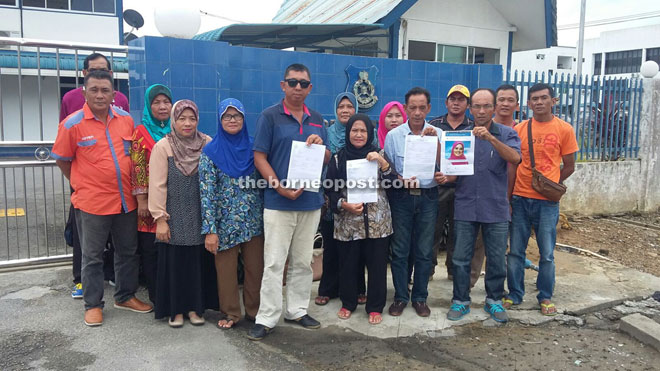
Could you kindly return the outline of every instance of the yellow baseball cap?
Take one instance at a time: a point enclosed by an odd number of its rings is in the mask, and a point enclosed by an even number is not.
[[[469,99],[470,98],[470,94],[469,90],[466,86],[462,85],[454,85],[449,91],[447,95],[448,98],[452,93],[457,92],[461,93],[463,95],[467,98]]]

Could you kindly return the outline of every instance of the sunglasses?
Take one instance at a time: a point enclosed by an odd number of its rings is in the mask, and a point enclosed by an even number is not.
[[[284,80],[288,85],[289,87],[294,88],[295,88],[299,83],[302,89],[306,89],[310,86],[311,82],[306,80],[299,80],[292,78]]]

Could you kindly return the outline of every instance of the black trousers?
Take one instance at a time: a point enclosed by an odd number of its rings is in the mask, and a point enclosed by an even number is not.
[[[365,309],[367,313],[375,312],[382,313],[386,302],[387,284],[387,261],[389,246],[389,237],[383,238],[350,241],[336,241],[340,262],[339,287],[339,294],[342,302],[342,306],[350,311],[356,311],[359,288],[358,278],[360,274],[364,280],[364,271],[360,264],[360,258],[364,260],[368,273],[367,289],[368,295]]]
[[[150,301],[154,304],[156,303],[156,287],[157,277],[158,255],[158,249],[155,243],[155,233],[145,232],[137,232],[138,243],[137,252],[140,259],[141,277],[147,288]]]
[[[334,224],[334,220],[325,220],[322,218],[320,224],[321,233],[323,238],[323,270],[321,279],[319,284],[318,293],[319,296],[326,296],[330,298],[335,298],[339,296],[339,269],[340,271],[339,253],[337,249],[337,241],[333,238]],[[360,267],[357,272],[358,294],[366,294],[366,287],[364,274],[365,266],[364,259],[360,259]]]
[[[72,264],[73,266],[73,280],[74,284],[82,283],[81,282],[82,250],[81,249],[80,235],[77,226],[75,216],[75,209],[71,203],[69,216],[67,222],[67,229],[70,229],[71,233],[71,243],[73,258]],[[108,240],[103,254],[104,266],[103,264],[104,278],[106,280],[115,280],[114,269],[114,248],[110,236],[108,236]]]

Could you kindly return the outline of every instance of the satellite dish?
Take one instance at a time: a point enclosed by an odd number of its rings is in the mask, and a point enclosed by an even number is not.
[[[123,12],[123,18],[126,23],[132,27],[132,28],[137,29],[141,28],[144,24],[144,20],[140,13],[135,10],[131,9],[128,9]]]
[[[134,33],[130,32],[125,32],[123,36],[125,45],[128,45],[128,42],[138,38]]]

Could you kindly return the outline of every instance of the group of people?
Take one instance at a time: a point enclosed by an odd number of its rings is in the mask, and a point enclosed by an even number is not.
[[[561,182],[573,173],[577,143],[571,126],[552,115],[555,95],[551,86],[539,83],[528,90],[528,103],[535,117],[517,124],[513,118],[518,106],[518,90],[506,84],[495,90],[480,88],[471,92],[463,85],[452,86],[445,100],[448,114],[427,122],[432,100],[427,89],[416,87],[406,93],[404,103],[390,102],[381,110],[377,126],[359,108],[354,94],[341,92],[335,100],[336,121],[327,128],[322,116],[304,103],[313,86],[309,69],[300,63],[288,66],[280,83],[285,98],[260,113],[253,138],[247,133],[246,108],[235,98],[224,99],[218,106],[218,130],[213,139],[197,130],[200,112],[194,102],[186,99],[175,101],[166,85],[152,85],[146,92],[142,122],[135,126],[126,111],[118,107],[109,62],[105,68],[85,68],[83,94],[86,104],[61,120],[52,154],[73,188],[71,199],[82,252],[82,278],[73,291],[82,290],[87,326],[103,324],[103,254],[110,234],[114,248],[115,308],[147,313],[155,309],[155,318],[168,318],[170,327],[182,327],[186,316],[193,325],[204,324],[204,310],[220,310],[219,329],[232,329],[242,318],[254,322],[247,338],[260,341],[271,332],[281,318],[313,330],[321,324],[308,314],[314,236],[319,229],[323,236],[323,273],[315,303],[322,306],[338,296],[342,304],[337,317],[346,320],[364,303],[369,324],[380,324],[387,299],[387,265],[389,260],[395,292],[388,313],[399,317],[410,301],[418,316],[429,317],[428,284],[435,271],[439,246],[447,246],[447,272],[455,287],[448,319],[457,320],[470,312],[470,288],[474,286],[486,258],[486,310],[496,321],[507,322],[506,309],[523,301],[526,243],[534,227],[540,252],[537,298],[543,315],[557,314],[553,303],[555,226],[558,218],[558,202],[548,200],[532,188],[529,144],[533,142],[537,169],[553,181]],[[440,171],[440,155],[432,179],[402,178],[407,135],[438,136],[449,130],[470,130],[474,136],[474,176],[447,176]],[[325,146],[323,178],[334,185],[317,192],[285,187],[293,141]],[[402,187],[377,188],[377,202],[348,203],[347,162],[362,159],[377,164],[379,180],[398,180]],[[152,305],[135,297],[141,271]],[[242,315],[237,274],[240,253],[244,274]],[[269,186],[264,189],[244,186],[246,179],[264,179]],[[89,56],[90,61],[107,60],[101,54]],[[532,139],[528,141],[528,125],[534,125]],[[465,114],[469,107],[474,122]],[[508,295],[504,289],[505,277],[508,282]]]

